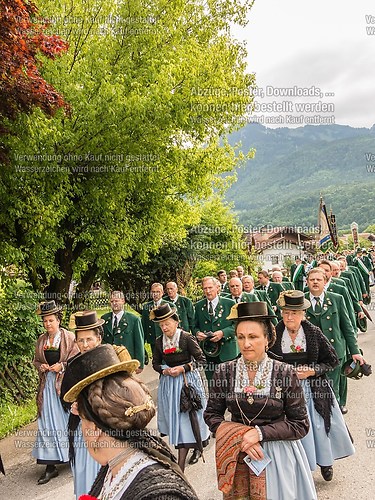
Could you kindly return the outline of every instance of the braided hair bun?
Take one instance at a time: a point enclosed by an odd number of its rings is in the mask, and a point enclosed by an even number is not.
[[[111,375],[93,382],[88,389],[87,398],[94,414],[98,415],[101,421],[112,429],[144,429],[155,414],[155,407],[151,399],[149,390],[145,384],[127,373],[123,372]],[[146,408],[129,415],[124,414],[127,409],[138,406],[145,405],[146,401],[148,403]]]

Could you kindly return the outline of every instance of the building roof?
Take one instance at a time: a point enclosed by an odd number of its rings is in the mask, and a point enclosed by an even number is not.
[[[244,233],[249,246],[254,247],[256,251],[261,251],[267,248],[269,248],[281,243],[287,242],[290,244],[298,246],[300,244],[302,248],[301,249],[309,251],[315,246],[315,235],[307,234],[300,231],[300,228],[293,226],[278,227],[268,226],[263,226],[265,227],[250,233]]]

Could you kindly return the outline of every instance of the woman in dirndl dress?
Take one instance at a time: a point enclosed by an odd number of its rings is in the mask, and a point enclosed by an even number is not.
[[[89,452],[102,466],[87,497],[105,500],[152,500],[156,499],[191,500],[199,499],[176,463],[176,459],[165,442],[146,427],[155,414],[155,406],[146,385],[132,375],[140,366],[139,360],[131,359],[126,347],[104,344],[75,357],[67,367],[67,375],[73,384],[63,397],[66,402],[77,402],[78,411],[82,421],[82,431]]]
[[[276,326],[276,342],[272,348],[272,352],[282,357],[283,361],[295,366],[299,378],[302,382],[310,423],[310,429],[308,433],[301,441],[313,472],[319,464],[322,477],[327,481],[332,480],[334,460],[346,457],[354,454],[355,450],[339,406],[327,377],[326,372],[336,367],[339,362],[336,352],[321,330],[305,319],[305,311],[311,304],[304,296],[303,291],[289,290],[281,293],[277,303],[282,312],[282,321]]]
[[[169,442],[178,449],[178,464],[184,472],[186,458],[189,449],[193,448],[193,454],[189,461],[190,465],[196,463],[201,455],[199,440],[203,441],[201,447],[207,446],[209,439],[209,430],[203,419],[203,414],[206,404],[206,400],[202,380],[195,364],[205,364],[205,357],[194,336],[179,329],[179,318],[175,308],[168,303],[161,305],[150,312],[150,319],[159,324],[163,334],[156,339],[153,351],[153,367],[160,375],[158,391],[158,405],[157,422],[159,433],[169,436]],[[181,390],[186,382],[195,388],[201,400],[202,408],[195,412],[193,425],[190,419],[189,412],[180,412],[180,404]],[[200,438],[196,438],[198,432]]]
[[[308,433],[309,425],[302,387],[293,368],[286,364],[271,358],[267,354],[268,347],[272,346],[275,339],[275,328],[271,321],[274,316],[269,315],[266,302],[244,303],[234,304],[228,319],[236,321],[235,332],[241,356],[234,360],[218,365],[210,387],[210,395],[204,417],[211,431],[216,433],[216,462],[218,486],[225,500],[249,500],[255,498],[259,500],[316,500],[317,496],[309,465],[301,440]],[[227,409],[231,415],[231,421],[224,420]]]
[[[71,405],[68,425],[69,433],[69,453],[74,482],[74,492],[77,499],[82,495],[89,492],[100,468],[100,464],[92,458],[88,451],[83,437],[81,420],[78,414],[77,403]],[[75,332],[76,342],[80,352],[73,358],[69,361],[68,366],[77,356],[94,348],[101,344],[103,333],[102,325],[104,320],[98,319],[96,311],[83,311],[75,313]],[[61,390],[61,400],[71,387],[72,382],[69,377],[69,369],[63,380]],[[68,403],[63,403],[64,407]]]
[[[37,463],[46,465],[45,471],[38,480],[38,484],[45,484],[58,475],[57,464],[69,462],[69,451],[67,426],[69,414],[64,409],[59,398],[63,374],[69,359],[80,351],[75,342],[74,334],[60,327],[62,315],[61,308],[57,307],[54,300],[41,303],[37,312],[41,317],[46,332],[38,337],[35,355],[33,362],[38,371],[39,377],[39,383],[37,392],[38,426],[37,436],[31,456],[37,458]]]

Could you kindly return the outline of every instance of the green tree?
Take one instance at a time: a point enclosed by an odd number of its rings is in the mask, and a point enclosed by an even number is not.
[[[14,278],[6,278],[4,276],[0,282],[0,370],[2,370],[7,363],[18,362],[30,358],[34,352],[36,339],[42,331],[40,319],[35,314],[35,295],[31,288],[22,280]]]
[[[121,268],[103,277],[112,289],[119,289],[124,290],[128,303],[135,309],[139,309],[141,303],[149,299],[149,292],[150,284],[154,282],[160,282],[164,284],[169,281],[176,281],[181,293],[201,293],[201,289],[197,290],[194,285],[196,280],[206,275],[215,275],[220,268],[230,269],[242,264],[245,269],[255,266],[254,258],[249,255],[246,241],[243,236],[243,227],[239,226],[237,218],[231,210],[231,205],[222,202],[219,196],[214,196],[203,204],[201,218],[198,224],[189,227],[187,236],[182,241],[169,237],[155,255],[147,263],[143,263],[135,257],[124,262]],[[196,298],[193,294],[192,298]]]
[[[45,289],[48,296],[63,302],[73,275],[79,283],[78,293],[86,291],[97,275],[119,269],[125,259],[136,258],[143,262],[156,253],[171,236],[176,242],[184,240],[188,227],[200,222],[200,203],[210,197],[214,190],[222,191],[230,182],[231,176],[223,178],[221,174],[231,171],[244,157],[220,137],[240,126],[240,119],[252,108],[254,76],[245,71],[245,48],[232,38],[230,32],[232,23],[245,24],[245,15],[252,2],[224,0],[214,2],[192,1],[154,2],[150,5],[134,0],[124,3],[87,1],[56,4],[48,0],[43,3],[43,14],[52,20],[49,28],[69,42],[69,51],[56,62],[43,61],[43,75],[62,92],[71,107],[71,117],[58,113],[53,120],[47,120],[40,111],[20,117],[14,126],[16,134],[8,140],[13,153],[12,164],[1,171],[0,194],[3,204],[0,214],[1,257],[3,263],[13,262],[25,268],[34,290]]]
[[[370,241],[367,239],[360,236],[359,236],[357,245],[354,245],[353,238],[351,234],[348,237],[348,249],[355,251],[358,247],[363,248],[370,248],[372,245],[371,241]],[[367,232],[369,231],[364,231]]]
[[[365,228],[363,232],[372,233],[374,234],[375,232],[375,224],[371,224]]]
[[[253,259],[249,257],[248,244],[244,236],[244,227],[238,224],[238,220],[231,210],[233,208],[232,204],[222,203],[218,197],[214,197],[205,204],[201,220],[199,224],[191,229],[189,243],[190,251],[187,259],[191,275],[200,278],[206,275],[212,275],[216,276],[217,271],[222,268],[228,270],[241,265],[246,269],[251,265],[254,265]]]
[[[27,0],[0,0],[0,92],[0,137],[9,133],[9,123],[13,120],[22,112],[29,112],[36,106],[43,110],[47,115],[52,116],[58,108],[67,107],[62,97],[40,74],[40,65],[37,56],[42,53],[52,59],[67,48],[66,44],[55,34],[48,36],[45,32],[46,25],[38,18],[38,11],[35,5]],[[8,161],[8,152],[4,144],[0,141],[0,159],[3,163]]]

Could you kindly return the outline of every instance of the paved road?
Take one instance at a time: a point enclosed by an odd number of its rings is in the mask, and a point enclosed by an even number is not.
[[[370,499],[375,498],[375,393],[374,389],[375,379],[375,327],[371,324],[366,334],[359,334],[359,342],[368,360],[374,367],[374,374],[359,381],[349,379],[349,390],[348,413],[345,418],[354,439],[356,454],[352,457],[335,462],[334,471],[334,479],[328,484],[321,477],[319,471],[313,473],[319,500],[331,500],[355,498]],[[0,449],[7,473],[5,477],[0,474],[0,500],[52,500],[74,500],[72,477],[69,466],[59,466],[60,476],[45,485],[39,486],[35,483],[43,470],[43,466],[37,466],[31,456],[31,447],[34,440],[36,425],[32,423],[21,430],[13,436],[0,441]],[[214,461],[214,439],[205,452],[206,464],[200,460],[196,465],[186,467],[186,475],[198,493],[200,500],[219,500],[223,496],[217,491]],[[140,377],[150,386],[153,396],[156,392],[157,378],[149,365]],[[155,418],[150,426],[156,428]],[[375,305],[375,296],[372,301]],[[375,317],[374,310],[371,314]]]

